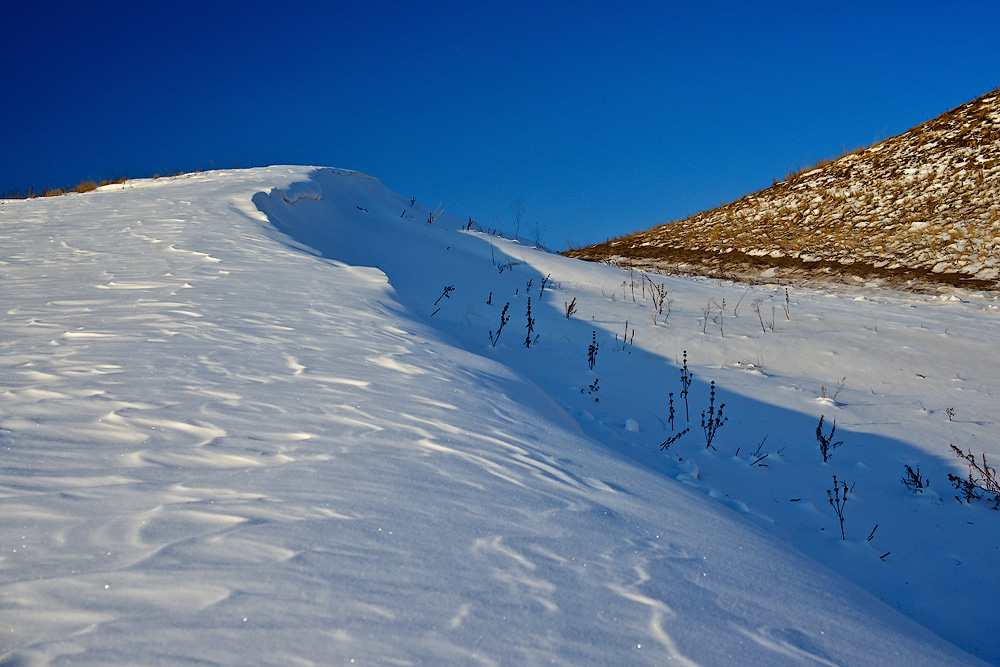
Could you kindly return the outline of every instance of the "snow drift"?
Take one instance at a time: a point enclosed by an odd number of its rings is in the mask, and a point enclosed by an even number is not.
[[[504,252],[522,246],[469,230],[471,225],[445,215],[428,225],[431,209],[390,192],[375,179],[342,170],[274,167],[143,181],[55,199],[5,202],[0,212],[2,311],[0,322],[0,653],[3,664],[207,663],[328,664],[971,664],[975,659],[804,555],[725,503],[607,444],[539,377],[571,384],[562,347],[537,344],[526,362],[540,377],[501,361],[523,345],[524,323],[512,322],[494,349],[485,333],[496,331],[500,301],[520,300],[500,289],[510,279],[534,299],[539,328],[562,326],[563,287],[540,288],[546,261],[580,264],[551,255],[537,264]],[[584,266],[552,279],[584,270],[598,282],[609,268]],[[613,364],[606,345],[597,364]]]

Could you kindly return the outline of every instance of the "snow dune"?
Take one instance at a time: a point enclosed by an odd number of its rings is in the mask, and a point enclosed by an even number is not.
[[[665,393],[667,381],[635,371],[640,357],[657,370],[670,366],[679,350],[614,352],[613,329],[627,304],[595,295],[602,283],[620,290],[621,272],[561,258],[472,230],[450,215],[426,222],[432,209],[390,192],[376,179],[341,170],[276,166],[126,183],[83,195],[4,203],[0,209],[0,664],[566,664],[798,665],[974,664],[977,660],[801,552],[843,552],[839,539],[789,537],[786,510],[768,509],[748,486],[744,502],[712,489],[697,468],[734,457],[708,452],[689,433],[690,455],[662,454],[645,398],[627,399],[627,373],[637,394]],[[602,335],[596,373],[606,369],[599,402],[577,391],[592,378],[584,354],[592,329]],[[945,622],[934,630],[993,661],[991,643],[976,644]],[[540,338],[526,351],[524,306],[530,293]],[[693,358],[718,342],[685,323]],[[735,422],[749,422],[736,380],[727,391]],[[575,293],[594,307],[572,322],[561,311]],[[846,562],[871,561],[863,535],[847,544]],[[488,337],[508,300],[512,317],[494,348]],[[863,584],[869,570],[850,566],[842,573]],[[621,431],[626,416],[633,418],[640,431]],[[677,335],[673,320],[654,335]],[[719,473],[716,484],[735,483],[737,476]],[[727,428],[757,438],[750,425]],[[812,518],[828,511],[818,496]],[[900,434],[875,433],[872,443]]]

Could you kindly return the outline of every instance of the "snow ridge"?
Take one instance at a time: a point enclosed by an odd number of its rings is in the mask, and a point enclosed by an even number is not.
[[[693,304],[715,285],[673,279],[674,319],[640,328],[633,353],[613,350],[621,315],[648,317],[649,304],[610,299],[626,274],[609,267],[584,264],[469,229],[447,214],[428,224],[429,208],[390,192],[377,180],[344,170],[275,166],[130,182],[83,195],[5,203],[0,212],[0,312],[0,661],[11,664],[247,664],[615,664],[974,664],[976,660],[793,548],[781,508],[750,488],[741,500],[724,469],[748,468],[733,445],[759,440],[739,380],[774,381],[748,366],[720,368],[693,360],[698,400],[715,373],[734,423],[717,456],[689,438],[664,455],[654,408],[627,391],[651,397],[679,340],[696,360],[709,359],[719,339],[693,333]],[[820,532],[820,508],[797,519],[831,559],[884,567],[862,535],[843,545]],[[540,338],[528,351],[513,333],[494,348],[486,335],[505,301],[519,319],[530,294]],[[979,325],[969,304],[919,304],[946,309],[960,342]],[[596,377],[586,366],[585,347],[597,330],[602,401],[578,391]],[[739,317],[725,341],[770,345]],[[996,656],[944,622],[937,630],[981,655]],[[863,392],[847,389],[839,399],[864,415]],[[806,382],[778,362],[772,371],[783,382]],[[799,339],[791,329],[779,343],[791,359]],[[831,297],[803,295],[792,303],[804,310]],[[572,293],[581,311],[574,320],[562,311]],[[859,496],[876,487],[858,473]],[[779,400],[803,401],[782,385]],[[812,421],[807,409],[793,423]]]

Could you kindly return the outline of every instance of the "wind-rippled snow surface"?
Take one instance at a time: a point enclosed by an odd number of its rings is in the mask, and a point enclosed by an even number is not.
[[[939,403],[917,443],[892,422],[917,391],[908,368],[892,401],[868,394],[867,359],[897,361],[864,349],[844,367],[858,374],[829,405],[801,389],[823,380],[834,387],[826,346],[845,354],[874,332],[853,330],[853,322],[904,307],[865,304],[830,293],[799,293],[792,319],[764,332],[747,299],[722,336],[692,316],[707,293],[731,306],[746,286],[655,277],[669,287],[674,310],[667,323],[653,324],[649,300],[632,299],[629,274],[558,257],[481,231],[392,193],[374,179],[342,170],[277,167],[129,182],[81,195],[2,203],[0,213],[0,664],[604,664],[798,665],[968,664],[998,658],[995,624],[978,604],[997,590],[987,567],[996,556],[996,512],[956,502],[940,470],[963,470],[928,442],[950,427]],[[969,362],[977,334],[996,324],[995,311],[924,299],[928,326],[949,322],[963,352],[939,351],[959,367],[995,381],[996,362]],[[678,392],[676,357],[687,348],[694,372],[690,431],[665,452],[667,392]],[[970,402],[954,405],[967,440],[995,452],[988,396],[965,379]],[[710,451],[697,426],[714,378],[730,416]],[[836,417],[845,442],[828,465],[819,463],[813,432],[818,412]],[[898,483],[903,462],[921,458],[937,493],[916,498]],[[855,486],[845,512],[846,542],[824,494],[834,472]],[[902,336],[892,348],[913,343],[893,319],[876,336]],[[626,319],[635,332],[631,351],[614,338]],[[943,535],[924,544],[910,532],[939,525]],[[601,343],[593,372],[587,367],[586,349],[594,335]],[[537,336],[524,346],[529,295]],[[954,382],[922,372],[943,393]],[[754,447],[772,466],[748,466]],[[504,302],[510,318],[493,346]],[[749,363],[751,348],[775,365]],[[579,313],[567,319],[564,304],[574,297]],[[893,609],[897,608],[955,644],[948,643]],[[981,543],[944,545],[958,534]],[[978,580],[981,597],[960,598]],[[881,527],[870,542],[866,537],[878,514]]]

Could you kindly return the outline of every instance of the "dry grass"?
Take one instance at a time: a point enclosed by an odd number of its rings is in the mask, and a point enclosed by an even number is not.
[[[1000,289],[1000,88],[893,138],[795,172],[767,189],[746,196],[737,201],[683,220],[565,253],[570,256],[670,272],[722,275],[747,280],[800,281],[812,278],[874,281],[917,290],[944,284],[990,289]]]
[[[100,187],[109,185],[122,184],[129,180],[127,176],[106,178],[98,182],[91,179],[85,179],[72,186],[53,188],[37,189],[31,187],[24,191],[20,191],[0,193],[0,198],[7,199],[31,199],[58,196],[70,193],[84,193],[93,191]],[[179,175],[185,173],[178,170],[174,173]]]

